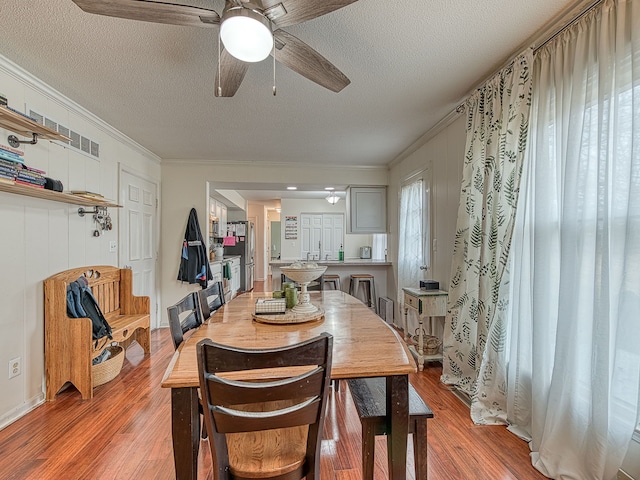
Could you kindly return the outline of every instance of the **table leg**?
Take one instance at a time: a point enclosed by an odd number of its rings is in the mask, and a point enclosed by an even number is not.
[[[200,439],[200,418],[198,406],[199,402],[197,388],[173,388],[171,392],[172,412],[172,436],[174,455],[174,462],[177,480],[197,480],[197,462]]]
[[[408,391],[408,375],[394,375],[386,378],[387,404],[386,408],[389,425],[387,440],[388,460],[389,478],[392,480],[406,480],[407,447],[408,437],[409,410]]]
[[[404,309],[404,326],[403,324],[404,332],[404,339],[406,343],[410,338],[410,335],[408,329],[408,311],[409,307],[405,305],[403,305]]]

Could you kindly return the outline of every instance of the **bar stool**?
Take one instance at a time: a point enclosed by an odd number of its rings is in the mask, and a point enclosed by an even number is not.
[[[340,277],[339,275],[333,274],[325,274],[323,280],[324,284],[332,284],[334,290],[341,290]]]
[[[370,274],[351,274],[350,277],[349,294],[357,298],[359,294],[360,286],[362,283],[364,294],[364,300],[360,299],[377,314],[374,276]]]

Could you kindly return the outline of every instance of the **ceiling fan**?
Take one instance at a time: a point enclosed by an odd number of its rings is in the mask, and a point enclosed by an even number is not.
[[[219,40],[225,48],[219,47],[220,53],[215,92],[216,96],[233,97],[243,80],[250,62],[263,61],[270,53],[279,62],[308,79],[334,92],[339,92],[350,83],[349,79],[338,69],[315,50],[281,28],[298,24],[321,16],[353,3],[358,0],[226,0],[222,16],[210,9],[146,0],[71,0],[83,10],[89,13],[135,20],[176,25],[207,27],[219,27]]]

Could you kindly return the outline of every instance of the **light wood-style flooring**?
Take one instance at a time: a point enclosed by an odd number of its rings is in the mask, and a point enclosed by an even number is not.
[[[66,480],[175,479],[172,455],[170,416],[170,391],[160,388],[160,381],[173,353],[173,348],[168,328],[152,332],[152,354],[145,357],[137,344],[129,348],[122,372],[114,381],[96,388],[94,399],[84,402],[73,388],[62,392],[55,401],[44,404],[0,432],[0,480],[36,480],[59,479]],[[536,480],[545,478],[530,465],[528,445],[500,426],[476,426],[470,421],[468,408],[447,388],[439,383],[441,364],[431,363],[421,372],[411,375],[410,381],[431,407],[435,415],[428,425],[428,475],[430,480],[480,479],[495,480],[501,479]],[[322,479],[352,480],[361,479],[360,426],[346,383],[342,382],[339,392],[332,392],[326,422],[321,461]],[[387,479],[385,437],[377,437],[375,480]],[[212,479],[211,463],[207,440],[202,440],[199,468],[202,479]],[[414,480],[412,449],[410,445],[408,480]]]

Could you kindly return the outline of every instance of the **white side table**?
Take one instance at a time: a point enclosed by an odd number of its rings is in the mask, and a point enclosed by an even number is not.
[[[433,355],[424,355],[423,323],[425,318],[440,316],[445,316],[447,311],[448,292],[441,290],[425,290],[408,287],[403,287],[404,323],[405,341],[409,339],[408,324],[408,310],[411,309],[417,312],[419,326],[418,329],[418,347],[410,346],[410,350],[417,360],[419,371],[423,370],[425,362],[442,360],[442,354],[438,353]]]

